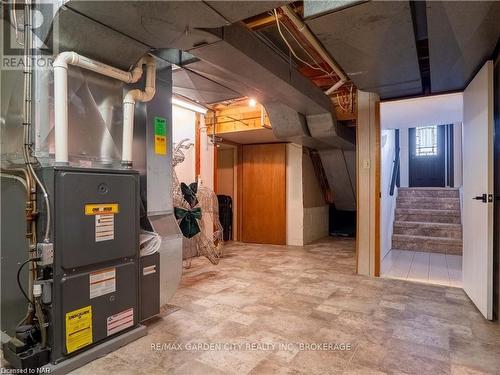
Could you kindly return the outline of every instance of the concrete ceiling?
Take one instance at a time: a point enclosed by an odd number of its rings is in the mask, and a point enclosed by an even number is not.
[[[382,98],[389,98],[421,94],[422,88],[409,2],[383,2],[375,1],[352,6],[307,20],[308,25],[328,51],[360,89],[379,93]]]
[[[490,58],[500,37],[500,1],[428,1],[423,4],[411,4],[407,1],[382,1],[358,2],[354,1],[332,2],[321,1],[316,4],[308,4],[311,0],[306,0],[304,8],[306,22],[333,57],[341,66],[360,89],[379,93],[382,99],[396,98],[421,95],[425,93],[435,94],[464,89],[486,60]]]
[[[216,82],[190,70],[182,69],[177,69],[172,72],[173,92],[198,102],[205,104],[210,104],[241,97],[241,94],[225,87]]]
[[[415,3],[404,1],[375,1],[361,2],[354,0],[312,2],[305,0],[304,9],[307,24],[360,90],[378,92],[382,99],[387,99],[421,95],[425,93],[441,93],[453,90],[462,90],[481,66],[491,55],[500,35],[500,2],[494,1],[471,2],[467,1],[428,1],[416,11]],[[208,103],[214,100],[232,99],[237,91],[239,95],[254,96],[260,101],[269,91],[274,99],[278,93],[295,100],[288,86],[281,88],[259,73],[256,64],[250,64],[243,70],[233,48],[231,55],[234,59],[228,58],[228,42],[240,52],[244,51],[249,59],[258,59],[267,54],[259,63],[282,81],[292,82],[306,95],[292,106],[303,113],[311,110],[303,104],[315,96],[315,102],[321,102],[319,92],[313,93],[292,66],[276,68],[280,52],[263,51],[268,47],[236,33],[232,42],[230,33],[235,27],[235,22],[268,11],[289,1],[121,1],[119,5],[114,1],[69,0],[61,7],[54,23],[58,28],[59,50],[73,50],[124,69],[129,67],[147,50],[176,49],[192,52],[200,59],[189,67],[191,71],[203,76],[205,80],[186,75],[179,78],[190,85],[178,84],[185,96]],[[288,54],[273,30],[265,30],[267,39],[279,45],[277,49]],[[421,61],[430,62],[430,74],[426,68],[425,78]],[[250,72],[250,80],[241,78]],[[263,78],[268,85],[258,84]],[[195,94],[196,88],[201,88],[201,93]]]
[[[175,48],[187,50],[196,45],[213,42],[219,39],[214,34],[204,31],[204,29],[217,28],[229,24],[224,16],[216,12],[207,3],[200,1],[119,1],[89,1],[71,0],[65,4],[71,9],[136,40],[153,48]]]
[[[428,2],[427,6],[432,92],[439,92],[464,89],[475,73],[479,70],[486,60],[490,58],[500,36],[500,1],[467,1],[459,2],[451,1],[449,2]]]
[[[272,9],[277,8],[290,2],[285,0],[277,1],[262,0],[254,1],[241,0],[235,1],[222,0],[218,1],[206,1],[204,2],[220,14],[224,16],[225,19],[232,23],[263,13]]]
[[[194,47],[213,43],[221,39],[218,29],[244,19],[283,5],[286,1],[158,1],[151,0],[135,1],[122,1],[68,0],[58,11],[53,31],[67,39],[61,44],[62,50],[73,50],[83,53],[81,46],[92,45],[95,57],[103,59],[111,57],[109,62],[116,66],[129,66],[137,61],[129,59],[129,55],[135,56],[141,51],[167,48],[188,51]],[[123,43],[113,44],[110,39],[115,33],[131,41],[130,52],[125,53]],[[71,38],[67,38],[65,34],[71,34]],[[119,57],[127,58],[119,61]],[[50,30],[44,30],[47,35]],[[118,56],[114,60],[113,55]]]

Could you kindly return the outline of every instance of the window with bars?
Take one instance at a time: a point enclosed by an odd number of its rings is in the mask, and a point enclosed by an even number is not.
[[[415,130],[416,156],[436,156],[438,153],[437,126],[427,126],[425,127],[417,127]]]

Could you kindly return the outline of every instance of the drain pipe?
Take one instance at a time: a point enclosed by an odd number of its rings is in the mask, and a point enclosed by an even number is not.
[[[143,62],[146,66],[146,82],[144,90],[134,89],[127,93],[123,101],[123,120],[122,159],[122,166],[131,168],[132,164],[133,134],[135,105],[136,101],[143,102],[147,102],[151,100],[155,94],[156,68],[155,58],[149,54],[143,58]]]
[[[342,86],[348,80],[347,76],[343,73],[342,69],[335,63],[328,52],[324,48],[317,39],[311,32],[307,26],[296,14],[288,5],[285,5],[280,8],[297,29],[306,39],[308,41],[321,57],[332,69],[337,75],[339,77],[339,81],[335,83],[332,87],[325,91],[325,94],[329,95],[330,94]]]
[[[142,65],[145,64],[145,57],[141,58],[131,71],[127,72],[91,59],[73,52],[62,52],[56,58],[53,63],[54,73],[54,116],[55,138],[55,163],[58,165],[66,165],[69,163],[68,150],[68,130],[67,75],[68,65],[74,65],[121,81],[127,83],[135,83],[142,77]]]

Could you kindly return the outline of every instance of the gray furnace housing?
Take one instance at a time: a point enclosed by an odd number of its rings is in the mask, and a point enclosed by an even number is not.
[[[50,362],[55,364],[111,337],[137,326],[139,318],[138,273],[139,238],[139,176],[137,172],[129,170],[107,170],[64,167],[43,168],[43,177],[51,198],[53,220],[54,264],[46,267],[44,277],[53,283],[51,303],[46,305],[49,317],[48,344],[51,348]],[[82,348],[74,349],[79,343],[66,335],[68,314],[81,309],[87,309],[91,306],[91,343],[84,337]],[[102,238],[98,222],[101,218],[91,213],[91,209],[110,209],[114,212],[105,217],[112,222]],[[110,327],[114,318],[120,319],[124,322]]]

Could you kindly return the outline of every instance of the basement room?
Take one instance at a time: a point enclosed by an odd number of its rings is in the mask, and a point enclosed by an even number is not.
[[[500,372],[500,1],[316,1],[216,1],[2,0],[0,147],[1,226],[0,359],[2,374],[356,374],[411,374],[494,375]]]

